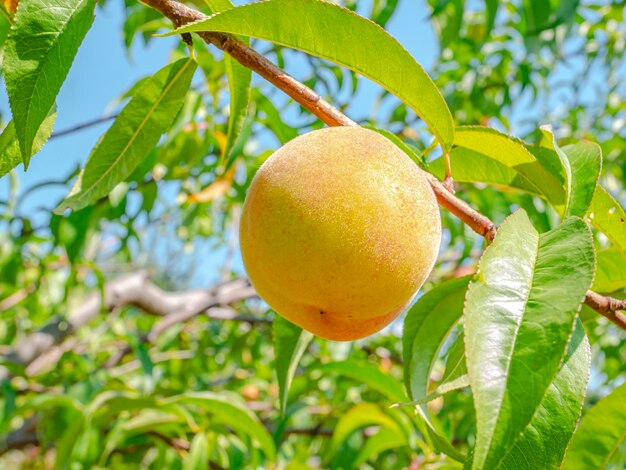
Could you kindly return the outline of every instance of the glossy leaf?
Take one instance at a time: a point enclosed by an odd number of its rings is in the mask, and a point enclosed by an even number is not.
[[[477,419],[477,434],[473,457],[473,468],[496,468],[514,444],[516,437],[527,427],[559,369],[580,305],[592,281],[595,261],[591,233],[586,224],[578,218],[567,218],[557,229],[538,235],[524,211],[518,210],[502,224],[496,237],[479,262],[479,271],[475,280],[470,283],[465,306],[465,334],[468,371],[473,392]]]
[[[15,131],[14,122],[10,121],[0,135],[0,178],[23,162],[22,156]],[[48,139],[52,132],[53,126],[57,115],[55,106],[52,111],[43,121],[34,139],[32,153],[35,154],[40,151],[43,146]]]
[[[312,334],[293,324],[279,315],[275,313],[273,323],[273,336],[276,366],[275,367],[279,388],[279,398],[281,413],[285,413],[289,388],[298,363],[303,354],[313,338]]]
[[[27,168],[33,151],[34,141],[42,124],[48,115],[71,66],[78,49],[93,21],[95,4],[95,0],[29,0],[22,3],[14,18],[14,23],[5,45],[3,69],[16,132],[25,168]]]
[[[582,323],[578,321],[563,363],[553,382],[548,388],[542,401],[531,421],[503,461],[501,467],[532,470],[539,469],[560,469],[567,446],[573,434],[581,412],[590,373],[591,357],[590,347]]]
[[[67,208],[77,210],[93,203],[110,192],[119,183],[125,180],[156,145],[160,137],[169,127],[182,104],[197,64],[191,59],[181,59],[164,67],[149,79],[144,82],[121,112],[111,127],[104,135],[93,150],[84,168],[78,178],[71,192],[54,212],[61,213]]]
[[[626,211],[604,187],[599,185],[594,193],[587,215],[588,219],[598,230],[602,231],[622,254],[626,257]]]
[[[439,285],[421,297],[408,311],[404,322],[403,343],[404,375],[405,385],[410,397],[415,400],[423,399],[428,393],[428,383],[431,369],[441,346],[452,328],[462,315],[466,289],[470,278],[464,277],[450,280]]]
[[[622,384],[601,400],[585,414],[571,442],[562,469],[567,470],[573,470],[623,468],[623,465],[612,465],[612,459],[626,443],[626,399],[626,384]]]
[[[241,6],[177,29],[169,35],[198,31],[216,31],[259,38],[304,51],[347,67],[378,83],[397,96],[416,112],[429,126],[445,150],[449,150],[453,142],[454,129],[451,114],[439,90],[423,69],[406,50],[380,26],[340,6],[317,0],[270,0]]]
[[[450,157],[453,174],[456,181],[473,183],[477,182],[486,183],[494,186],[515,189],[540,196],[549,200],[544,192],[515,170],[479,152],[473,151],[463,147],[458,147],[451,152]],[[626,256],[626,211],[608,192],[603,186],[597,185],[590,203],[586,216],[594,227],[603,232],[620,251]],[[543,147],[533,146],[526,147],[538,158],[537,164],[552,168],[556,165],[560,165],[555,152]],[[557,181],[554,187],[559,189],[552,195],[557,198],[550,201],[557,209],[564,210],[565,198],[563,183]],[[446,174],[443,159],[439,158],[429,164],[428,170],[440,178]],[[457,135],[462,132],[457,129]],[[584,169],[579,170],[584,174]]]

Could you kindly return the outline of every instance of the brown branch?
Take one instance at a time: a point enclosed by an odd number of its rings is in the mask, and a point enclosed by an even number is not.
[[[153,326],[151,330],[142,340],[148,343],[154,343],[158,337],[171,326],[187,321],[196,316],[208,310],[221,305],[228,305],[240,300],[255,296],[256,292],[247,280],[237,279],[239,280],[227,282],[221,285],[221,290],[214,293],[211,297],[195,303],[191,302],[186,302],[177,309],[173,310]],[[109,368],[117,366],[125,356],[131,352],[131,346],[127,344],[105,362],[104,368]],[[227,319],[233,319],[237,316],[232,316]]]
[[[234,58],[243,65],[256,72],[296,101],[329,126],[353,126],[357,124],[311,89],[286,73],[260,54],[230,35],[216,32],[198,32],[197,34],[206,42],[214,45]],[[429,175],[428,179],[440,205],[458,217],[473,230],[490,242],[495,236],[497,228],[491,220],[454,195],[434,176]],[[147,5],[159,11],[173,22],[176,27],[207,18],[204,14],[188,7],[174,0],[141,0]],[[623,302],[589,291],[585,299],[585,303],[621,328],[626,329],[626,324],[623,320],[624,315],[618,312],[626,307]]]
[[[584,302],[586,305],[607,318],[622,329],[626,330],[626,314],[622,313],[626,310],[626,299],[617,299],[601,295],[593,291],[588,290]]]
[[[34,290],[34,286],[30,286],[29,288],[24,288],[17,291],[5,298],[0,301],[0,312],[3,312],[12,308],[17,305],[23,300]]]
[[[257,295],[246,279],[238,279],[220,284],[208,289],[198,289],[176,292],[167,292],[150,282],[145,272],[135,272],[109,281],[103,286],[104,302],[99,291],[95,291],[86,296],[77,309],[66,319],[55,319],[37,331],[29,334],[1,358],[2,362],[14,364],[21,367],[27,367],[38,358],[66,339],[71,334],[104,310],[109,311],[125,306],[134,305],[147,313],[164,317],[163,321],[156,324],[160,332],[164,327],[171,326],[173,320],[183,321],[186,317],[205,312],[214,307],[227,305]],[[0,366],[0,381],[9,378],[10,374],[6,368]],[[237,316],[228,317],[222,310],[214,318],[227,319],[237,319]]]

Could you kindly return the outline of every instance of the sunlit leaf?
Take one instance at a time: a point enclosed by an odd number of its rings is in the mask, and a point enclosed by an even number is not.
[[[601,400],[595,406],[585,413],[568,449],[562,469],[567,470],[578,470],[595,469],[602,470],[612,468],[623,468],[624,463],[613,462],[613,458],[620,455],[619,449],[625,445],[626,441],[626,396],[626,384],[622,384]]]
[[[548,470],[560,468],[567,446],[572,436],[581,412],[590,372],[591,358],[590,347],[580,320],[578,321],[562,366],[546,393],[532,420],[517,440],[502,463],[502,468],[512,468],[532,470],[540,468]]]
[[[313,338],[312,334],[293,324],[279,315],[275,313],[273,323],[273,340],[274,346],[276,367],[275,368],[277,376],[279,388],[279,398],[281,413],[285,413],[289,388],[298,363],[303,354]]]
[[[251,96],[251,70],[245,67],[226,54],[224,58],[226,71],[228,79],[230,94],[230,101],[227,139],[223,153],[224,160],[228,161],[235,157],[232,153],[245,121]],[[233,8],[231,0],[205,0],[212,13],[216,13]],[[249,46],[249,39],[245,38],[239,38],[239,39]]]
[[[626,259],[616,247],[611,247],[597,252],[597,263],[596,272],[593,285],[593,290],[600,292],[605,292],[609,293],[626,288]]]
[[[411,397],[415,400],[424,398],[428,393],[428,383],[431,370],[440,348],[452,328],[457,322],[462,314],[469,276],[448,281],[437,286],[420,298],[407,312],[404,324],[403,341],[404,375],[405,385]]]
[[[8,172],[22,163],[22,156],[17,138],[13,121],[10,121],[0,135],[0,177],[4,176]],[[57,114],[55,105],[42,123],[34,139],[32,153],[35,154],[39,152],[51,134]]]
[[[599,185],[595,191],[587,215],[587,217],[592,224],[606,235],[620,252],[626,257],[626,211],[604,187]]]
[[[454,131],[451,114],[440,92],[425,71],[401,45],[378,25],[340,6],[317,0],[270,0],[240,6],[189,25],[184,26],[169,34],[199,31],[217,31],[259,38],[304,51],[347,67],[375,81],[400,98],[425,121],[445,149],[449,150],[452,144]]]
[[[546,168],[527,148],[522,141],[490,128],[469,126],[458,128],[455,133],[455,145],[481,154],[502,164],[506,167],[514,170],[526,180],[520,184],[534,188],[547,198],[553,205],[558,206],[564,205],[566,194],[563,184],[555,175],[551,168]],[[471,155],[465,155],[465,158],[471,158]],[[471,166],[473,162],[471,161],[466,164]],[[457,174],[453,173],[455,179]]]
[[[566,215],[571,215],[581,217],[586,213],[591,204],[593,195],[597,185],[601,170],[602,164],[601,150],[598,144],[587,142],[580,142],[575,144],[563,147],[562,150],[568,159],[572,174],[571,190],[570,199]]]
[[[80,45],[90,27],[94,17],[95,0],[29,0],[22,3],[15,16],[13,26],[5,45],[3,69],[17,137],[19,142],[24,166],[27,167],[33,152],[34,141],[41,126],[52,107],[69,70]]]
[[[485,252],[480,261],[478,274],[468,289],[465,310],[465,335],[468,371],[473,392],[477,419],[477,434],[473,457],[473,468],[496,468],[514,444],[516,437],[527,427],[559,369],[580,305],[592,281],[595,261],[590,230],[582,220],[568,217],[558,228],[540,235],[535,230],[524,211],[518,210],[502,224],[495,240]]]
[[[197,64],[191,59],[181,59],[166,66],[144,82],[121,112],[111,127],[104,135],[93,150],[73,189],[63,202],[54,211],[61,214],[67,207],[77,210],[93,203],[110,192],[117,184],[129,176],[136,167],[148,154],[158,142],[159,138],[169,127],[182,104]]]

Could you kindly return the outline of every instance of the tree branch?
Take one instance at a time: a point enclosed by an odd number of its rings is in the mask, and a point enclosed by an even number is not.
[[[54,132],[50,135],[50,139],[56,138],[71,134],[79,131],[117,118],[118,114],[108,115],[75,125],[73,127]]]
[[[230,35],[216,32],[198,32],[197,34],[206,42],[214,45],[231,56],[243,65],[256,72],[296,101],[329,126],[353,126],[358,125],[325,100],[316,92],[289,75],[263,56]],[[458,217],[473,230],[490,242],[495,236],[497,228],[491,220],[454,195],[433,175],[427,174],[428,180],[440,205]],[[157,10],[172,21],[176,27],[207,18],[203,13],[188,7],[174,0],[141,0],[147,5]],[[626,309],[624,302],[589,291],[585,299],[585,303],[626,331],[626,322],[623,315],[617,311]]]
[[[163,320],[155,325],[159,332],[171,325],[173,321],[182,321],[187,317],[202,313],[214,307],[227,305],[257,295],[247,280],[239,279],[222,283],[208,289],[198,289],[176,292],[167,292],[150,282],[145,272],[135,272],[112,280],[106,283],[103,289],[104,302],[100,291],[91,292],[67,320],[56,318],[39,330],[28,335],[1,358],[2,362],[14,364],[21,367],[26,367],[104,310],[111,311],[122,306],[133,305],[150,314],[164,316]],[[10,376],[9,371],[0,365],[0,382]],[[219,311],[215,318],[227,318],[223,311]],[[235,319],[238,317],[234,316],[227,319]]]

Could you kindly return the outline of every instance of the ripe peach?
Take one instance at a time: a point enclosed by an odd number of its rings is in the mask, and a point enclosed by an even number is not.
[[[243,209],[240,233],[242,256],[249,278],[261,297],[280,315],[319,336],[333,340],[353,340],[370,335],[390,323],[408,305],[431,271],[437,256],[441,235],[441,221],[436,199],[421,170],[392,142],[376,132],[358,127],[336,127],[314,131],[292,140],[273,154],[259,169],[250,186]]]

